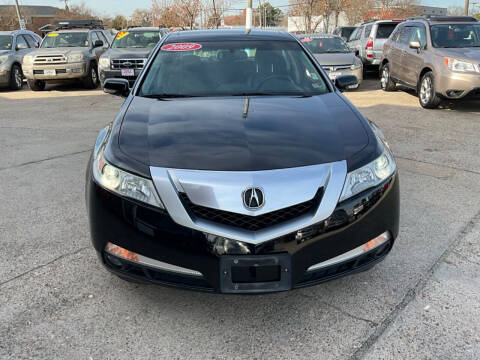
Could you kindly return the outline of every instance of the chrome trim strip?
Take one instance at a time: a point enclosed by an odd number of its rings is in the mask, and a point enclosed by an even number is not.
[[[344,262],[357,257],[382,245],[387,241],[389,241],[391,237],[389,232],[385,232],[376,238],[371,240],[378,240],[373,248],[365,250],[364,248],[365,244],[351,250],[338,256],[317,264],[310,266],[307,270],[307,272],[315,271],[326,267]]]
[[[296,231],[320,222],[328,218],[333,212],[338,202],[345,180],[347,172],[347,162],[343,160],[336,162],[290,169],[285,169],[250,172],[227,172],[172,169],[154,167],[150,168],[153,181],[159,195],[173,221],[180,225],[207,233],[253,244],[259,244]],[[240,229],[200,219],[193,220],[184,207],[178,195],[179,187],[183,188],[193,203],[205,206],[252,216],[256,216],[280,209],[306,201],[311,200],[320,187],[324,188],[323,198],[316,212],[312,215],[307,215],[255,232]],[[261,187],[265,192],[265,206],[258,210],[249,210],[244,208],[241,195],[243,190],[253,186]]]
[[[136,253],[138,260],[134,263],[165,271],[168,271],[174,273],[199,277],[204,276],[200,272],[190,269],[181,267],[163,262],[153,259]],[[123,258],[109,252],[106,247],[105,250],[109,255],[114,256],[120,259],[124,259]]]

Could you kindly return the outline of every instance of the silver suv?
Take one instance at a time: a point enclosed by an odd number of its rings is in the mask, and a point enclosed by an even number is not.
[[[41,39],[38,35],[30,31],[24,30],[15,30],[13,31],[0,31],[0,87],[8,87],[13,90],[17,90],[21,89],[23,82],[22,62],[24,57],[38,47]]]
[[[447,16],[426,18],[422,17],[411,18],[401,24],[388,40],[385,45],[382,61],[381,76],[381,87],[386,91],[394,91],[398,83],[417,90],[421,106],[425,108],[437,108],[443,98],[452,99],[458,99],[471,95],[480,95],[480,23],[473,17],[456,17]]]
[[[366,23],[363,24],[354,30],[347,43],[350,49],[356,53],[360,58],[365,66],[369,66],[373,65],[378,66],[380,63],[384,43],[387,40],[401,20],[380,20]]]
[[[47,34],[43,40],[39,49],[24,57],[23,62],[23,70],[28,82],[29,87],[34,91],[39,91],[45,88],[46,82],[63,80],[80,79],[86,88],[92,89],[98,87],[99,81],[97,66],[99,57],[107,50],[110,45],[108,32],[103,30],[103,26],[95,22],[88,22],[82,23],[78,22],[61,22],[58,29]]]

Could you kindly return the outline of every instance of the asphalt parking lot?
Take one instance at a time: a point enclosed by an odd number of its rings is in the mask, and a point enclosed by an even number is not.
[[[122,102],[120,98],[69,86],[53,86],[47,92],[33,93],[25,88],[19,92],[0,91],[0,359],[129,359],[133,358],[198,359],[347,359],[478,359],[480,355],[480,139],[480,101],[466,101],[447,105],[442,110],[423,110],[413,94],[401,91],[387,94],[379,90],[378,81],[369,79],[358,90],[347,95],[363,113],[381,127],[396,153],[401,182],[401,231],[393,250],[386,260],[370,271],[309,288],[284,293],[256,296],[232,296],[207,294],[154,286],[136,285],[124,282],[102,268],[90,243],[84,199],[85,166],[98,131],[115,116]]]

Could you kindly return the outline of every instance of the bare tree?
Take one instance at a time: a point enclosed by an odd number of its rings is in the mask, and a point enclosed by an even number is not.
[[[64,3],[64,7],[66,11],[69,11],[69,7],[68,2],[70,0],[58,0],[63,3]]]
[[[460,6],[449,6],[447,10],[447,14],[450,15],[455,16],[464,15],[464,8]]]
[[[180,0],[184,15],[187,19],[188,26],[191,30],[192,29],[194,28],[195,22],[200,13],[201,9],[201,4],[200,0]]]
[[[152,26],[153,22],[153,20],[152,11],[147,9],[136,9],[133,13],[131,17],[131,22],[133,25],[140,26]]]

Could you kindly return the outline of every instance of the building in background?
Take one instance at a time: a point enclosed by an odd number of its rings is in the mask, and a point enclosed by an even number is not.
[[[25,20],[27,29],[39,33],[38,29],[47,24],[52,23],[60,9],[52,6],[20,6],[21,17]],[[0,5],[0,30],[12,30],[20,28],[17,15],[16,10],[14,5]]]
[[[423,16],[421,15],[430,16],[446,16],[447,14],[447,8],[428,6],[418,6],[418,15]]]

